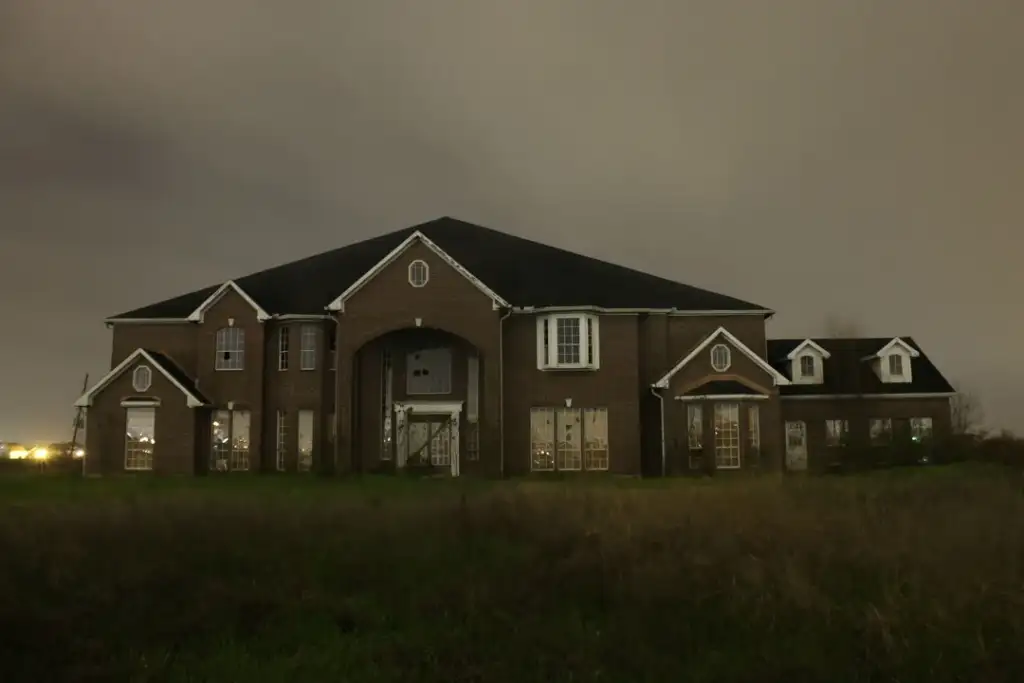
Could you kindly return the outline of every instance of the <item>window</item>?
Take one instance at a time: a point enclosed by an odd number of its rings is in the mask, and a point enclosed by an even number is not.
[[[382,353],[382,361],[381,376],[382,388],[381,392],[382,400],[381,408],[382,424],[380,459],[389,462],[392,458],[392,431],[393,395],[391,353],[385,349]]]
[[[468,357],[467,364],[467,385],[466,408],[466,418],[469,423],[477,423],[479,414],[479,356],[472,354]]]
[[[739,405],[734,403],[715,403],[714,410],[715,460],[717,469],[735,469],[740,467],[740,439],[739,416]]]
[[[748,443],[751,454],[760,450],[760,432],[759,407],[757,404],[748,406]]]
[[[155,436],[155,419],[156,409],[152,407],[133,407],[126,409],[125,466],[125,470],[142,471],[153,469]]]
[[[283,411],[278,410],[276,417],[276,469],[279,471],[285,471],[287,463],[287,442],[288,438],[287,427],[287,414]]]
[[[139,365],[134,369],[132,377],[132,385],[134,390],[138,392],[147,392],[151,386],[152,378],[152,373],[150,368],[145,365]]]
[[[408,268],[408,279],[411,286],[418,288],[425,286],[429,279],[429,268],[426,262],[418,259],[411,262]]]
[[[532,408],[531,413],[531,471],[577,471],[586,470],[603,471],[608,469],[609,465],[607,408]]]
[[[910,418],[911,435],[912,441],[919,443],[931,439],[933,435],[933,422],[931,417],[922,417],[920,418]]]
[[[234,327],[220,328],[216,334],[216,349],[215,370],[244,370],[244,357],[245,337],[243,329]]]
[[[803,377],[814,377],[815,373],[815,360],[814,356],[808,355],[804,355],[800,357],[800,375]]]
[[[410,395],[440,395],[452,393],[452,351],[448,348],[435,348],[433,349],[422,349],[408,354],[406,358],[406,393]]]
[[[249,451],[250,447],[250,412],[245,410],[218,410],[213,413],[211,424],[211,448],[210,469],[217,471],[247,471],[250,467]]]
[[[337,343],[337,337],[336,324],[331,324],[328,329],[329,361],[329,369],[334,370],[336,369]]]
[[[298,413],[298,456],[297,469],[301,472],[308,472],[312,470],[313,460],[314,428],[314,411],[310,410],[300,410]]]
[[[537,349],[538,369],[545,370],[561,369],[592,370],[599,368],[599,318],[593,315],[558,315],[537,316]]]
[[[892,423],[891,418],[871,418],[869,425],[869,432],[871,444],[877,446],[891,444],[892,434]]]
[[[689,465],[690,469],[698,469],[700,466],[700,460],[703,448],[703,413],[701,405],[687,405]]]
[[[731,352],[728,346],[721,344],[715,344],[711,350],[711,368],[717,372],[725,372],[731,365]]]
[[[316,369],[316,359],[318,328],[314,325],[302,325],[300,329],[300,370],[307,371]]]
[[[830,419],[826,421],[826,446],[831,447],[837,447],[848,445],[849,429],[849,425],[847,420],[839,419]]]
[[[475,423],[468,423],[464,428],[466,448],[466,459],[469,461],[479,461],[479,426]]]
[[[286,326],[280,328],[278,332],[278,367],[280,371],[285,371],[289,369],[290,328]]]
[[[903,357],[898,354],[892,354],[888,356],[889,370],[890,376],[898,377],[902,377],[903,373]]]

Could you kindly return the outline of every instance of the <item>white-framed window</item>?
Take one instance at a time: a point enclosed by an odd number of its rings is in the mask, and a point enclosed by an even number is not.
[[[278,330],[278,369],[281,371],[287,371],[289,367],[290,333],[290,327],[284,326]]]
[[[731,350],[726,344],[715,344],[711,349],[710,356],[712,369],[717,372],[726,372],[731,366]]]
[[[689,404],[687,407],[687,437],[688,457],[690,469],[698,469],[700,466],[700,460],[703,449],[703,415],[702,406],[698,404]]]
[[[155,421],[156,409],[152,407],[128,407],[126,411],[125,462],[125,470],[138,471],[153,470],[155,439]]]
[[[893,377],[903,377],[903,356],[899,354],[890,354],[888,357],[889,375]]]
[[[740,442],[739,405],[735,403],[714,403],[714,414],[715,460],[717,469],[736,469],[740,467]]]
[[[452,349],[445,347],[422,349],[406,354],[406,394],[411,395],[441,395],[450,394],[452,390]]]
[[[799,360],[800,364],[800,376],[806,378],[813,378],[815,375],[815,368],[816,360],[814,356],[810,355],[802,355]]]
[[[599,316],[588,314],[553,314],[537,316],[537,355],[538,369],[545,370],[567,369],[572,370],[597,370],[600,364],[599,329]]]
[[[228,370],[244,370],[245,334],[244,329],[236,327],[225,327],[216,331],[216,347],[215,370],[221,371]]]
[[[276,414],[276,470],[285,472],[287,461],[288,431],[287,418],[287,412],[278,410]]]
[[[393,372],[391,352],[385,348],[382,352],[381,375],[381,395],[382,399],[381,408],[382,425],[380,458],[383,462],[392,460],[393,448],[393,434],[392,430],[393,408]]]
[[[317,340],[318,332],[317,326],[313,325],[302,325],[300,329],[300,370],[305,371],[315,370],[316,366]]]
[[[892,422],[891,418],[871,418],[869,422],[869,434],[871,444],[876,446],[887,445],[891,443],[892,439]]]
[[[250,441],[251,415],[248,410],[218,410],[213,413],[211,420],[211,446],[210,469],[217,471],[248,471],[250,467]]]
[[[831,447],[835,447],[846,446],[849,441],[849,425],[848,420],[842,419],[830,419],[825,421],[826,425],[826,446]]]
[[[753,404],[748,406],[747,432],[748,436],[748,447],[752,453],[760,450],[761,443],[760,434],[760,413],[758,404]]]
[[[152,382],[152,372],[149,366],[145,365],[139,365],[133,370],[132,381],[132,385],[134,390],[141,393],[149,390]]]
[[[313,463],[314,428],[315,414],[313,410],[300,410],[298,413],[298,455],[297,468],[299,472],[311,472]]]
[[[929,417],[910,418],[911,437],[914,442],[920,443],[932,438],[933,434],[933,420]]]
[[[606,408],[566,408],[540,407],[531,409],[531,471],[537,472],[554,471],[605,471],[609,469],[608,426],[608,412]]]
[[[418,288],[425,286],[429,280],[429,266],[425,261],[418,259],[411,262],[408,267],[408,280],[411,286]]]

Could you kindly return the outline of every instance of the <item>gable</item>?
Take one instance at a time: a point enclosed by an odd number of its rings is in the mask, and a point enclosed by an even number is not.
[[[758,370],[775,385],[785,385],[790,383],[786,377],[760,357],[722,326],[708,336],[653,385],[656,388],[668,388],[674,377],[692,365],[696,366],[702,360],[707,367],[696,369],[698,375],[719,374],[727,374],[729,370],[719,371],[711,366],[710,355],[713,348],[718,344],[722,344],[730,349],[730,356],[738,355],[748,361],[750,365]],[[730,369],[735,360],[731,358]]]
[[[230,293],[234,293],[247,303],[254,311],[258,321],[267,321],[270,317],[240,286],[233,281],[229,280],[219,287],[192,311],[186,319],[191,322],[202,322],[204,318],[205,313],[226,295]]]
[[[123,360],[75,401],[75,407],[90,407],[95,397],[114,383],[114,381],[141,364],[146,364],[154,376],[158,373],[179,391],[183,396],[187,406],[193,408],[205,406],[209,403],[198,391],[193,380],[168,358],[156,352],[139,348]]]

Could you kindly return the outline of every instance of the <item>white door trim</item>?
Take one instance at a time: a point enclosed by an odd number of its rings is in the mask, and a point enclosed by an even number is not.
[[[463,401],[402,401],[394,403],[394,409],[396,416],[396,429],[405,429],[407,425],[407,417],[408,413],[423,415],[449,415],[451,422],[451,455],[450,460],[451,476],[456,477],[460,474],[459,428],[460,424],[460,415],[463,408]],[[397,464],[401,467],[405,466],[404,453],[400,452],[396,454]],[[404,443],[404,438],[400,443]]]

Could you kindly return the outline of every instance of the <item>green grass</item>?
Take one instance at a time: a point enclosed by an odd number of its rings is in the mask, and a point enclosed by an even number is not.
[[[621,480],[489,482],[263,477],[80,480],[60,477],[0,477],[0,655],[4,680],[103,681],[505,681],[984,681],[1021,680],[1024,663],[1024,498],[1019,474],[983,467],[950,467],[845,477],[643,481]]]

